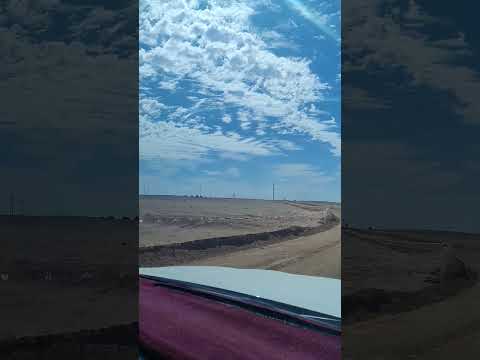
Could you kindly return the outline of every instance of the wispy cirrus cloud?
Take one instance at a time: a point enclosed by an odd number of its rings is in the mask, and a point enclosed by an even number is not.
[[[240,176],[240,172],[238,168],[234,167],[230,167],[224,170],[205,170],[204,173],[209,176],[216,177],[227,177],[236,178]]]
[[[153,122],[143,119],[140,125],[140,158],[146,160],[194,160],[199,161],[207,159],[211,155],[217,155],[226,158],[236,158],[246,159],[253,156],[270,156],[281,153],[281,149],[295,149],[294,145],[287,141],[283,142],[271,140],[267,140],[261,141],[256,139],[243,137],[234,132],[223,133],[220,131],[209,132],[199,128],[184,126],[171,122]]]
[[[292,9],[297,12],[303,17],[312,23],[318,28],[326,35],[332,39],[336,41],[340,41],[340,37],[337,30],[333,26],[330,22],[330,16],[326,14],[322,14],[315,10],[311,8],[301,0],[285,0],[286,4]]]
[[[310,164],[306,163],[285,163],[283,164],[277,165],[273,168],[273,172],[274,176],[280,179],[280,181],[284,181],[294,179],[307,181],[309,183],[319,183],[330,182],[335,180],[335,176],[328,175],[318,169]]]

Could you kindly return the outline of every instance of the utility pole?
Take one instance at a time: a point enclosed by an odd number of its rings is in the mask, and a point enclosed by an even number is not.
[[[273,182],[272,191],[272,199],[275,200],[275,185]]]

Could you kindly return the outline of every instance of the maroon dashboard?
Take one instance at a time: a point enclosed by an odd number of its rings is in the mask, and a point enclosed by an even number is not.
[[[328,333],[324,333],[266,316],[262,316],[249,310],[179,290],[161,286],[153,280],[140,277],[139,285],[140,289],[139,310],[139,339],[141,348],[159,359],[191,360],[218,359],[244,360],[273,359],[306,360],[339,360],[341,356],[341,343],[340,336]]]

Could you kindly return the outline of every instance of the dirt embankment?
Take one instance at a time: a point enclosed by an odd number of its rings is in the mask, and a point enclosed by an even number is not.
[[[477,277],[480,267],[480,235],[435,231],[398,231],[345,229],[343,233],[342,263],[343,277],[348,280],[342,282],[343,358],[356,360],[403,359],[445,360],[454,358],[471,359],[480,358],[480,351],[477,345],[480,339],[480,313],[478,306],[480,287]],[[445,243],[454,250],[455,258],[466,266],[467,271],[456,266],[453,272],[449,270],[448,278],[441,270],[444,259],[441,255]]]
[[[339,217],[339,204],[315,203],[298,203],[294,202],[242,199],[223,199],[172,197],[153,197],[141,197],[140,202],[140,247],[147,247],[185,242],[190,242],[195,240],[272,232],[294,227],[315,227],[323,223],[324,219],[332,213]]]
[[[339,224],[339,218],[334,215],[326,218],[323,224],[315,227],[303,227],[295,226],[284,229],[274,231],[224,237],[218,237],[191,241],[180,243],[140,248],[139,253],[141,266],[163,266],[184,264],[207,257],[218,256],[241,250],[246,250],[252,248],[256,248],[315,234],[328,230]]]
[[[427,305],[445,300],[476,284],[478,276],[469,257],[476,248],[470,240],[466,242],[461,240],[461,236],[456,238],[447,238],[447,236],[435,233],[415,232],[401,232],[376,230],[343,229],[343,269],[345,280],[342,285],[343,320],[345,324],[368,320],[390,314],[408,312]],[[445,279],[441,269],[444,267],[442,253],[444,243],[449,243],[454,249],[460,265],[465,266]]]

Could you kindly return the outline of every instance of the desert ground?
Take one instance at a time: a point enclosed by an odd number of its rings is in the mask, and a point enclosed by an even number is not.
[[[105,219],[101,218],[0,216],[0,237],[2,241],[2,250],[0,254],[0,316],[2,323],[0,330],[0,348],[11,346],[13,341],[58,335],[82,331],[82,339],[94,342],[98,340],[92,339],[88,340],[88,332],[124,326],[127,332],[137,320],[138,285],[138,224],[136,220]],[[33,340],[25,340],[31,344]]]
[[[334,278],[340,278],[341,272],[341,255],[340,226],[337,225],[331,229],[311,235],[297,237],[292,241],[283,241],[264,246],[237,251],[223,255],[209,257],[191,262],[189,265],[222,266],[245,268],[253,268],[274,270],[293,273],[316,276],[322,276]]]
[[[269,269],[302,274],[334,277],[340,278],[340,205],[333,203],[254,200],[244,199],[213,199],[178,197],[143,196],[140,200],[140,266],[197,265],[212,265],[245,268]]]
[[[480,235],[435,231],[401,231],[342,229],[342,266],[343,346],[345,359],[443,359],[462,358],[469,359],[480,358],[480,351],[477,345],[480,339],[480,311],[478,307],[480,288],[476,275],[480,269]],[[438,270],[442,265],[442,246],[445,242],[452,247],[456,257],[465,263],[469,269],[468,275],[447,280],[442,279]]]

